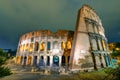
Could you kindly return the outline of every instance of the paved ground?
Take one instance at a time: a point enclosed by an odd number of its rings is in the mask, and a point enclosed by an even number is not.
[[[17,65],[15,65],[13,60],[9,60],[9,62],[8,60],[5,66],[9,67],[13,73],[12,75],[3,77],[4,78],[0,78],[0,80],[79,80],[79,77],[76,75],[71,74],[69,75],[62,75],[55,73],[51,75],[43,75],[43,73],[41,72],[30,72],[31,70],[31,68]]]
[[[69,75],[43,75],[36,73],[38,74],[34,73],[20,73],[16,74],[12,74],[12,75],[1,78],[0,80],[79,80],[79,78],[75,77],[77,76]]]

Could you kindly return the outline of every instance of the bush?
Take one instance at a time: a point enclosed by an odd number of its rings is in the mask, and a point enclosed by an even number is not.
[[[0,77],[6,76],[12,74],[9,68],[5,67],[0,67]]]
[[[104,72],[108,74],[112,74],[115,70],[115,69],[109,67],[105,69],[104,68]]]
[[[120,80],[120,68],[112,69],[114,68],[108,68],[104,70],[106,71],[105,72],[109,75],[106,76],[105,80]]]
[[[0,66],[1,66],[5,63],[6,59],[5,57],[0,56]]]
[[[117,68],[115,72],[111,74],[113,75],[113,80],[120,80],[120,68]]]

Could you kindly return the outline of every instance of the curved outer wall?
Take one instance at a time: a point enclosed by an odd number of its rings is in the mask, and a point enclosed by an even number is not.
[[[26,65],[30,66],[34,66],[40,68],[38,67],[43,67],[44,69],[44,67],[48,68],[55,67],[68,66],[70,55],[70,53],[72,45],[73,36],[74,32],[72,31],[63,30],[59,30],[55,33],[50,32],[52,31],[46,30],[37,30],[39,31],[35,31],[27,33],[21,36],[18,46],[16,57],[16,64]]]

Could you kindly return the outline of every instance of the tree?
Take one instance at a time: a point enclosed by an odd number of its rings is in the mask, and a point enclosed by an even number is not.
[[[6,76],[11,74],[11,72],[9,68],[1,66],[5,63],[5,62],[7,59],[6,55],[7,57],[7,53],[5,51],[4,53],[2,49],[0,49],[0,77]]]

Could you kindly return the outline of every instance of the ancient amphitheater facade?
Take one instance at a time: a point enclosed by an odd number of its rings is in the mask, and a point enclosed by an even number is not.
[[[76,27],[75,31],[63,30],[59,30],[55,33],[53,33],[49,30],[40,30],[27,33],[21,36],[19,42],[17,51],[16,56],[16,64],[27,65],[31,66],[48,68],[50,69],[55,67],[62,68],[66,68],[70,70],[90,70],[102,68],[106,67],[111,65],[111,59],[109,53],[107,42],[107,40],[104,34],[104,29],[102,25],[101,21],[94,9],[87,5],[85,5],[79,10],[77,20]]]

